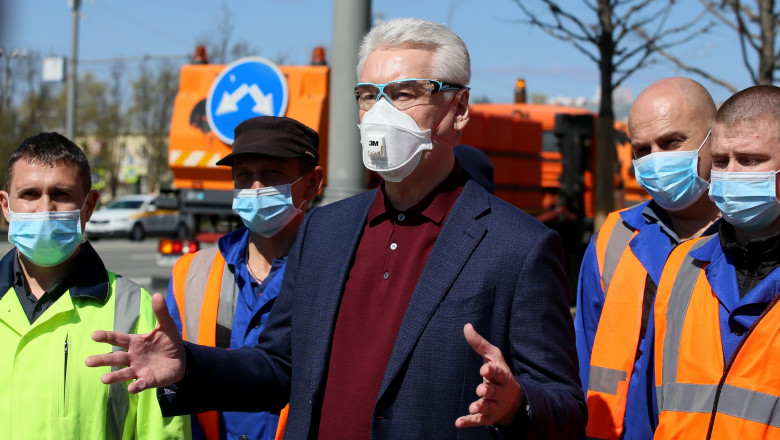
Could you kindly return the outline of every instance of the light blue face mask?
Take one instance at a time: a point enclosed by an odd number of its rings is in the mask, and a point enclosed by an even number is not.
[[[302,178],[298,179],[290,184],[254,189],[248,189],[234,190],[233,211],[241,218],[244,225],[253,232],[268,238],[273,236],[286,226],[301,210],[293,205],[291,187]]]
[[[737,228],[752,231],[761,230],[773,222],[780,214],[780,202],[776,195],[776,171],[760,172],[724,172],[712,171],[709,196],[715,203],[720,210],[724,219]]]
[[[698,152],[702,147],[709,137],[709,132],[697,150],[689,151],[676,151],[652,153],[633,161],[637,182],[646,189],[656,203],[663,208],[670,211],[679,211],[687,208],[697,201],[705,192],[708,188],[708,182],[698,177]]]
[[[29,261],[38,266],[45,267],[55,266],[63,262],[74,253],[77,247],[83,240],[80,217],[81,209],[73,211],[59,211],[24,213],[12,212],[9,207],[10,221],[8,239]]]

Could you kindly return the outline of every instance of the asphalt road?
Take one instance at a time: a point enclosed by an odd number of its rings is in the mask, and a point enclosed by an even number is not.
[[[124,239],[103,239],[91,242],[103,261],[107,269],[124,276],[132,280],[146,289],[151,293],[158,292],[165,294],[172,268],[158,267],[156,263],[156,257],[158,242],[157,238],[149,238],[140,242],[135,242]],[[0,255],[4,255],[13,247],[7,240],[6,235],[2,234],[0,238]]]

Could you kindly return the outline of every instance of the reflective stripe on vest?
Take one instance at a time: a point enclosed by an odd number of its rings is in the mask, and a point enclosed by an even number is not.
[[[173,272],[174,284],[174,295],[178,305],[182,322],[182,335],[184,339],[201,345],[216,346],[217,324],[231,330],[238,292],[234,279],[217,245],[193,254],[185,255],[175,264]],[[207,439],[219,440],[219,425],[218,412],[211,411],[195,414]],[[229,347],[229,340],[219,343],[224,348]]]
[[[656,438],[706,438],[739,438],[780,438],[780,383],[775,366],[780,359],[780,307],[774,307],[780,295],[773,301],[745,334],[728,363],[724,363],[719,321],[720,305],[709,284],[702,264],[689,255],[690,251],[698,248],[716,236],[682,244],[670,255],[659,288],[656,306],[656,321],[659,325],[656,330],[656,386],[659,416]]]
[[[635,233],[635,231],[624,223],[618,211],[610,214],[600,229],[596,239],[597,261],[602,284],[602,288],[605,295],[609,288],[613,276],[624,251],[628,246]]]
[[[591,353],[587,399],[589,416],[586,431],[588,439],[618,439],[622,433],[628,389],[639,343],[645,285],[647,272],[630,249],[629,243],[638,232],[624,223],[619,212],[612,212],[597,234],[595,246],[605,299]]]
[[[179,307],[184,339],[201,345],[229,347],[229,342],[216,344],[216,325],[231,329],[238,292],[234,278],[217,246],[192,254],[186,254],[175,264],[173,272],[174,284],[174,295]]]
[[[109,272],[109,282],[114,288],[115,303],[114,308],[114,331],[125,333],[133,333],[139,318],[140,310],[141,288],[133,282]],[[109,386],[106,421],[106,439],[121,439],[129,408],[129,398],[125,383],[114,383]],[[119,351],[123,348],[114,346],[112,351]],[[121,367],[116,366],[111,368],[112,372],[120,369]]]

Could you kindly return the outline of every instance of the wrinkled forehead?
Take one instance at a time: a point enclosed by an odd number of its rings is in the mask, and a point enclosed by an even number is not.
[[[780,138],[780,120],[776,120],[771,117],[767,116],[748,120],[739,120],[728,123],[729,122],[718,121],[714,123],[712,129],[714,134],[724,137],[745,137]]]
[[[713,125],[712,130],[713,150],[721,150],[725,148],[748,148],[759,149],[767,151],[780,151],[780,122],[768,117],[751,120],[742,120],[729,123],[718,122]]]
[[[78,164],[65,159],[54,161],[45,161],[38,158],[30,157],[21,157],[8,167],[8,176],[11,180],[24,178],[28,179],[43,176],[56,176],[72,180],[76,183],[79,183],[80,171]]]
[[[433,74],[433,53],[425,49],[411,48],[399,48],[395,49],[379,49],[372,52],[366,59],[361,72],[360,82],[369,82],[377,84],[382,84],[401,79],[416,78],[430,78]]]

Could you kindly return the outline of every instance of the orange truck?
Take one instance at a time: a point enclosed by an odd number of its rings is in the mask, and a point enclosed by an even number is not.
[[[594,182],[596,133],[596,114],[582,108],[524,102],[525,81],[519,80],[515,103],[499,104],[488,103],[472,104],[470,108],[470,120],[462,135],[461,142],[478,148],[485,152],[493,164],[496,195],[531,214],[559,233],[564,241],[567,272],[574,292],[582,256],[593,232],[593,220],[595,213],[595,199]],[[639,203],[649,198],[645,190],[639,186],[633,174],[631,147],[625,122],[619,121],[615,124],[616,152],[615,187],[615,206],[624,207]]]
[[[460,142],[482,149],[488,156],[495,168],[496,195],[535,216],[559,232],[564,241],[569,277],[575,283],[581,257],[592,231],[594,208],[593,174],[595,151],[595,114],[580,108],[517,102],[508,104],[472,104],[469,122]],[[159,245],[158,264],[169,266],[183,253],[196,251],[202,242],[213,242],[222,234],[241,224],[232,211],[232,181],[229,167],[215,166],[216,161],[231,152],[231,147],[212,132],[206,120],[206,97],[225,66],[194,63],[181,68],[179,91],[174,104],[169,143],[169,165],[174,176],[174,189],[169,191],[182,213],[193,215],[195,226],[188,239],[162,238]],[[279,67],[287,82],[289,97],[285,115],[305,123],[320,134],[320,164],[326,168],[328,151],[328,66],[324,65],[322,49],[316,49],[312,65]],[[619,141],[615,148],[620,168],[615,171],[618,206],[640,202],[648,197],[631,175],[631,153],[624,127],[616,126]],[[378,180],[367,174],[366,184],[370,186]],[[525,97],[524,82],[517,97]]]

